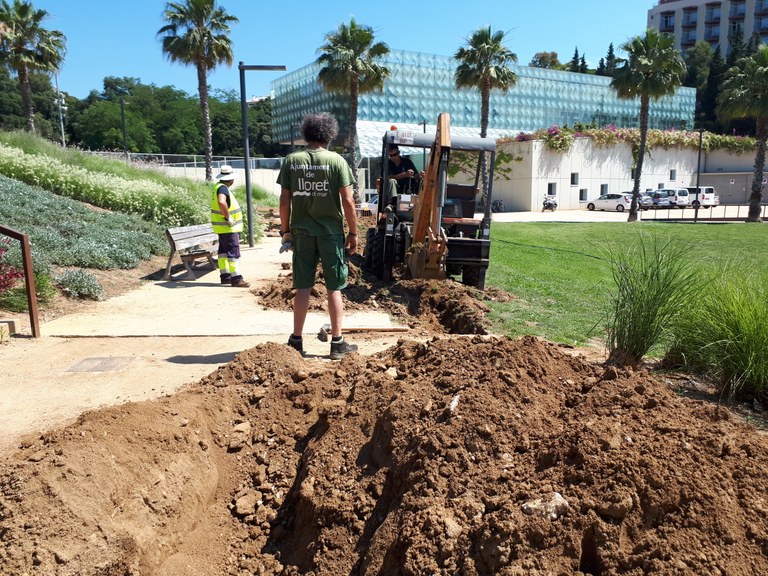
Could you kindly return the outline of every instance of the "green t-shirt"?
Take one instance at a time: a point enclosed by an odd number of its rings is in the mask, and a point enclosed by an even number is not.
[[[287,156],[281,168],[277,181],[281,188],[291,190],[291,210],[290,225],[291,229],[315,236],[330,234],[343,234],[343,214],[339,190],[353,183],[352,171],[346,161],[338,154],[323,148],[300,150]]]

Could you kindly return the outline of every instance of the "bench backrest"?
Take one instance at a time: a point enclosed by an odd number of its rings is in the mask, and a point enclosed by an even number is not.
[[[208,243],[213,243],[218,241],[218,235],[214,233],[211,223],[171,228],[166,230],[166,234],[170,243],[174,250],[181,250],[195,246]]]

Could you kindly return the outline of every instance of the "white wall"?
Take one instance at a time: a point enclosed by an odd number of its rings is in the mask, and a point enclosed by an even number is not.
[[[252,169],[250,175],[252,187],[257,186],[278,196],[280,195],[280,187],[276,182],[279,172],[278,170],[264,169]],[[174,167],[161,165],[156,168],[162,172],[175,177],[185,177],[194,180],[205,180],[205,168],[179,167]],[[245,170],[241,168],[234,168],[236,187],[244,188],[245,184]],[[362,183],[365,182],[365,169],[358,170],[358,181]]]
[[[278,170],[262,169],[252,169],[250,175],[252,186],[258,186],[279,196],[280,192],[280,188],[276,182],[278,174]],[[176,167],[159,165],[157,169],[162,172],[175,177],[183,177],[195,180],[203,181],[205,178],[205,168],[181,167]],[[245,184],[245,170],[241,168],[234,168],[233,171],[235,175],[235,186],[244,188]],[[214,176],[218,173],[214,170]]]
[[[632,158],[630,145],[624,143],[607,148],[595,147],[591,138],[576,138],[567,154],[546,149],[544,141],[508,142],[499,144],[498,149],[514,157],[511,163],[512,173],[508,180],[497,172],[494,184],[494,199],[503,201],[506,211],[540,210],[549,183],[555,183],[559,209],[580,209],[586,205],[586,201],[599,197],[602,185],[606,185],[609,193],[631,191],[633,184],[631,174]],[[659,150],[650,151],[645,157],[641,182],[641,190],[663,187],[688,186],[695,182],[697,150]],[[571,185],[571,173],[578,173],[578,184]],[[587,189],[585,202],[579,199],[581,189]],[[675,178],[670,178],[673,169]]]

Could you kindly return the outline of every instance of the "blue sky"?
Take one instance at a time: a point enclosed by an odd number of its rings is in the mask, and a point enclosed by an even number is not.
[[[234,62],[233,68],[221,67],[209,76],[209,85],[214,89],[240,91],[238,62],[253,65],[284,65],[290,73],[314,60],[326,34],[354,16],[359,23],[374,27],[377,39],[396,49],[452,56],[473,30],[490,24],[494,29],[507,31],[507,47],[518,55],[518,64],[527,65],[536,52],[556,51],[561,61],[570,61],[576,46],[593,68],[605,54],[611,41],[616,49],[629,38],[644,33],[648,11],[657,0],[467,0],[418,0],[414,2],[372,2],[368,0],[327,0],[323,2],[300,0],[220,0],[218,4],[241,21],[233,26]],[[83,99],[92,90],[102,91],[105,76],[134,77],[146,84],[171,85],[192,95],[197,95],[196,73],[193,68],[170,63],[163,55],[157,32],[163,25],[164,0],[31,0],[33,5],[50,13],[44,26],[62,31],[67,36],[67,54],[59,76],[61,90]],[[270,94],[270,83],[284,72],[246,72],[247,97]]]

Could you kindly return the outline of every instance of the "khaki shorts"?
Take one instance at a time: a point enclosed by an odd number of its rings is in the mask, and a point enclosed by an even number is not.
[[[293,287],[297,289],[308,289],[314,286],[318,261],[322,262],[322,267],[325,285],[328,290],[339,290],[346,287],[348,279],[348,269],[344,247],[345,239],[343,234],[320,236],[310,236],[295,231],[293,240],[294,244],[293,259]]]

